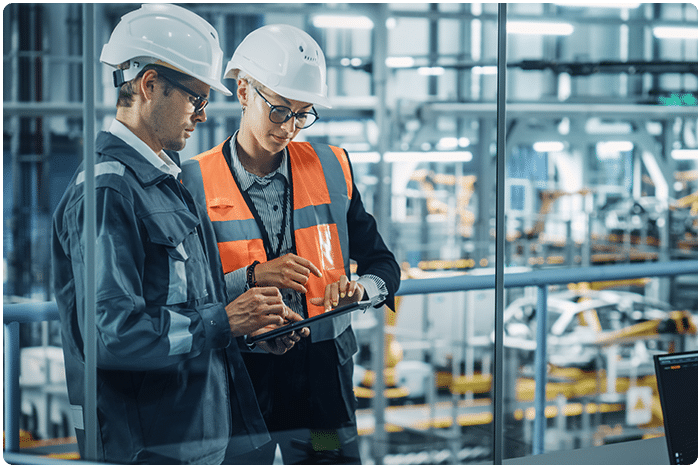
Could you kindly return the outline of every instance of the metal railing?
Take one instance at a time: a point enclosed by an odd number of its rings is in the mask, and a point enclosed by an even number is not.
[[[698,275],[698,261],[689,260],[653,263],[627,264],[560,269],[556,268],[538,270],[520,273],[504,274],[503,288],[529,287],[533,286],[537,287],[536,330],[537,345],[535,349],[535,414],[533,440],[533,455],[544,453],[544,434],[546,426],[545,410],[547,357],[547,286],[586,282],[598,282],[653,277],[672,277],[680,275]],[[424,279],[403,280],[396,295],[408,295],[490,289],[495,288],[495,274],[474,276],[469,275]],[[496,360],[495,365],[504,363]]]
[[[538,287],[538,302],[536,311],[538,344],[535,351],[536,372],[535,405],[535,424],[534,443],[541,443],[544,438],[544,430],[546,425],[545,404],[546,364],[547,359],[546,338],[547,309],[546,304],[548,286],[584,282],[593,282],[653,277],[672,277],[682,275],[698,275],[698,262],[693,260],[658,263],[645,263],[563,269],[551,269],[504,274],[504,288],[526,287],[533,286]],[[3,310],[5,341],[4,370],[5,392],[5,451],[19,453],[19,417],[20,411],[19,378],[20,355],[19,342],[19,323],[59,320],[59,315],[55,301],[4,305]],[[495,274],[474,276],[470,275],[424,279],[410,279],[402,281],[397,296],[476,290],[494,289]],[[533,446],[533,454],[542,453],[542,446],[538,444]],[[385,320],[379,319],[377,324],[383,328]],[[383,397],[381,393],[375,393],[377,397]],[[380,354],[381,362],[385,357]]]

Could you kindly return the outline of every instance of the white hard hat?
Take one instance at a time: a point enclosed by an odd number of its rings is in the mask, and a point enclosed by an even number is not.
[[[326,70],[325,58],[322,50],[313,38],[305,32],[293,26],[282,24],[262,26],[247,35],[235,51],[225,70],[224,78],[236,78],[236,70],[242,71],[276,93],[286,98],[331,108],[327,95]]]
[[[126,81],[133,79],[144,66],[151,63],[168,66],[199,80],[227,96],[233,95],[221,82],[221,72],[223,60],[223,52],[220,48],[217,31],[205,20],[191,11],[174,4],[142,4],[140,9],[125,14],[113,31],[109,41],[102,49],[100,61],[116,68],[125,62],[130,61],[130,69],[123,70]]]

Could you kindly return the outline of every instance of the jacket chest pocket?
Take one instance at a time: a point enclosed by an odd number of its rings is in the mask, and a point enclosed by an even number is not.
[[[147,254],[147,259],[144,268],[144,282],[152,286],[143,292],[156,303],[167,305],[187,303],[207,297],[207,287],[208,269],[203,250],[196,230],[198,223],[193,216],[180,216],[176,213],[166,213],[162,214],[152,214],[143,220],[152,248]]]

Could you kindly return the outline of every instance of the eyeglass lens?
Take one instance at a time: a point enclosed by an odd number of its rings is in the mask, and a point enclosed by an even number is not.
[[[270,113],[270,119],[273,123],[277,123],[279,124],[284,123],[291,118],[295,116],[295,126],[300,129],[308,127],[316,121],[316,117],[313,113],[305,112],[294,113],[288,107],[282,106],[272,106]]]
[[[198,114],[202,112],[208,103],[208,99],[201,96],[175,80],[168,77],[164,74],[160,74],[160,76],[173,85],[177,87],[183,91],[191,95],[195,100],[191,101],[194,107],[194,113]]]
[[[295,119],[294,124],[299,129],[309,128],[318,118],[318,116],[315,112],[302,112],[294,113],[289,107],[274,105],[267,100],[257,88],[254,88],[255,90],[270,108],[269,120],[279,125],[284,123],[294,116]]]

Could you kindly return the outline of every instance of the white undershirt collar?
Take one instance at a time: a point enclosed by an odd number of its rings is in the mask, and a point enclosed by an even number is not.
[[[181,170],[169,156],[161,149],[160,154],[156,154],[146,143],[134,134],[131,130],[118,120],[114,119],[107,131],[118,137],[138,151],[148,161],[155,167],[163,172],[171,175],[176,178],[180,174]]]

